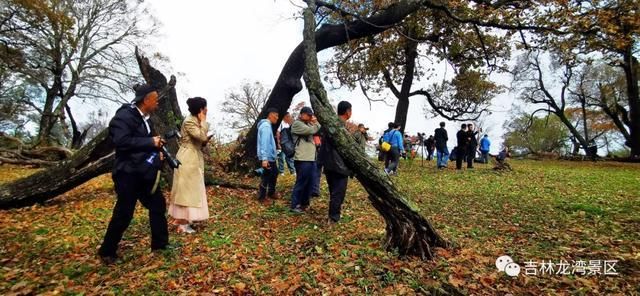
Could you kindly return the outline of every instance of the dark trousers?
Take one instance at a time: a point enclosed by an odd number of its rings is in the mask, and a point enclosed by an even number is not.
[[[135,175],[123,173],[119,173],[113,177],[117,199],[103,242],[99,250],[99,254],[103,256],[115,256],[118,245],[125,231],[132,220],[137,200],[149,211],[149,220],[151,231],[151,249],[153,250],[165,248],[168,243],[168,235],[166,213],[166,202],[160,190],[150,193],[155,180],[144,180]]]
[[[427,160],[431,161],[433,157],[434,151],[433,149],[428,149],[427,152],[428,150],[428,155]]]
[[[470,146],[467,151],[466,162],[467,160],[467,168],[473,168],[473,163],[475,159],[476,154],[476,150],[477,146]]]
[[[278,174],[278,169],[275,162],[269,162],[269,168],[264,170],[262,175],[261,180],[258,199],[260,200],[264,200],[266,196],[271,196],[275,193]]]
[[[396,172],[399,164],[400,154],[399,148],[397,147],[392,147],[388,154],[389,162],[387,167],[386,165],[387,172]]]
[[[325,173],[329,189],[330,196],[329,207],[329,218],[336,222],[340,220],[341,216],[341,209],[346,193],[348,182],[348,176],[343,175],[335,172],[325,171]]]
[[[465,156],[464,150],[460,149],[458,149],[458,152],[456,156],[456,169],[462,169],[462,164],[464,160]]]
[[[291,207],[292,209],[297,207],[304,208],[308,207],[312,189],[315,172],[317,168],[315,161],[295,161],[296,174],[296,182],[292,194]]]
[[[312,196],[320,196],[320,185],[321,181],[322,169],[323,166],[318,162],[316,162],[316,165],[314,173],[315,173],[312,186]]]

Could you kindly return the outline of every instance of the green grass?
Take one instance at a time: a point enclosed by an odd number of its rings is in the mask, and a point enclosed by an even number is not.
[[[42,206],[0,211],[0,293],[122,294],[161,295],[210,293],[227,294],[310,294],[357,295],[426,294],[454,287],[466,294],[602,295],[607,294],[631,295],[640,293],[640,254],[640,165],[600,162],[512,161],[513,173],[498,173],[481,164],[473,171],[436,170],[433,163],[402,161],[399,177],[392,179],[409,203],[429,220],[440,233],[456,247],[448,250],[436,250],[436,259],[424,262],[414,258],[402,258],[382,247],[385,223],[371,206],[362,187],[355,179],[350,182],[341,223],[331,226],[326,225],[328,194],[323,180],[323,195],[312,201],[311,211],[305,215],[293,215],[288,212],[288,200],[294,179],[289,175],[279,178],[278,187],[284,198],[267,207],[255,202],[255,192],[217,188],[208,188],[211,221],[197,226],[195,235],[176,235],[174,226],[170,226],[171,241],[178,249],[156,254],[150,252],[148,218],[140,206],[120,246],[123,261],[113,267],[102,267],[95,255],[107,225],[113,205],[112,185],[108,175],[98,178]],[[511,278],[497,271],[494,264],[496,257],[506,254],[521,264],[528,260],[618,260],[619,276],[522,276]],[[0,184],[34,171],[0,166]]]

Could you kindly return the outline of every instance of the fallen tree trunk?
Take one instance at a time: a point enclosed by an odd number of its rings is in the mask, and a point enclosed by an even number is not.
[[[1,186],[0,187],[0,208],[6,208],[26,206],[45,201],[66,192],[91,179],[102,174],[109,172],[113,164],[114,158],[113,147],[108,139],[108,130],[103,130],[96,138],[74,154],[71,158],[47,169],[38,172],[32,175]]]
[[[399,23],[411,14],[419,10],[424,5],[423,1],[409,0],[404,0],[393,4],[382,11],[370,17],[343,24],[334,25],[324,24],[315,34],[317,52],[328,48],[346,43],[350,41],[374,35],[384,31]],[[270,95],[262,110],[259,118],[266,118],[266,109],[275,108],[279,110],[280,118],[274,128],[279,126],[280,120],[290,107],[294,95],[302,90],[302,84],[300,80],[304,71],[304,46],[301,42],[293,51],[286,62]],[[239,172],[248,172],[252,169],[256,158],[257,120],[251,128],[232,158],[230,169]]]
[[[318,65],[314,30],[315,26],[315,1],[311,0],[307,2],[309,6],[304,12],[304,33],[305,65],[304,79],[314,111],[319,121],[327,131],[328,138],[332,140],[341,156],[368,193],[368,197],[374,207],[383,217],[386,223],[386,247],[391,250],[397,250],[399,254],[418,256],[424,259],[433,258],[435,247],[447,248],[448,244],[437,232],[433,226],[407,203],[388,177],[381,172],[364,153],[357,149],[352,149],[358,145],[343,126],[340,120],[334,112],[321,81]]]
[[[66,160],[32,175],[0,186],[0,208],[7,208],[27,206],[36,203],[42,203],[68,191],[99,175],[110,172],[112,169],[115,156],[114,148],[108,134],[108,129],[104,129],[90,142]],[[176,128],[182,118],[175,90],[176,77],[172,76],[168,83],[166,77],[159,71],[150,65],[148,59],[138,53],[137,48],[135,53],[139,64],[140,70],[147,83],[154,85],[159,91],[161,98],[158,111],[151,116],[151,120],[157,133],[162,135]],[[163,176],[170,185],[172,177],[172,170],[164,165]],[[168,150],[175,154],[177,150],[177,143],[175,139],[168,142]]]

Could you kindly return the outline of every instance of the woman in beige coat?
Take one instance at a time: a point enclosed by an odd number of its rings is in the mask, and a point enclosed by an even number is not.
[[[176,156],[181,163],[178,169],[174,169],[174,174],[173,183],[169,208],[169,215],[173,217],[179,225],[178,231],[184,233],[191,233],[195,232],[190,225],[191,221],[202,221],[209,218],[206,191],[204,181],[204,161],[202,147],[208,142],[209,138],[207,135],[209,126],[206,120],[206,115],[207,111],[205,98],[196,97],[187,100],[188,109],[191,115],[184,119],[181,129],[180,147]]]

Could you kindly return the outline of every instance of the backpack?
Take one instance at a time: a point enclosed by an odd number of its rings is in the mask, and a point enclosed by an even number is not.
[[[298,139],[294,144],[290,126],[286,128],[283,128],[280,133],[280,145],[282,150],[287,158],[293,158],[295,154],[295,149],[299,142],[300,140],[300,136]]]
[[[392,146],[391,145],[389,142],[385,141],[384,140],[380,146],[380,150],[384,152],[386,152],[390,151]],[[395,134],[392,133],[396,130],[393,130],[392,129],[390,138],[391,137]],[[392,139],[393,138],[388,139],[391,141]],[[384,136],[383,137],[384,139]]]

